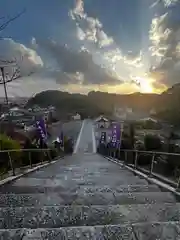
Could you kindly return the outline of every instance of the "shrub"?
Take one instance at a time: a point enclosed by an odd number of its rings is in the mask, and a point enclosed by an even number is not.
[[[13,162],[13,163],[17,164],[18,160],[19,162],[21,158],[21,150],[20,152],[21,147],[19,143],[16,141],[12,139],[4,134],[0,134],[0,149],[1,151],[6,150],[11,150],[16,149],[19,151],[11,152],[10,151],[10,156]],[[1,152],[0,155],[0,162],[2,167],[8,169],[9,169],[10,165],[9,164],[9,156],[7,152]]]
[[[162,144],[161,145],[161,140],[158,136],[154,135],[146,135],[144,139],[144,144],[146,151],[156,151],[161,150]]]

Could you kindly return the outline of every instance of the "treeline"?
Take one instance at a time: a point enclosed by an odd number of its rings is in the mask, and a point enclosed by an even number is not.
[[[62,115],[69,113],[80,113],[84,118],[89,116],[94,117],[101,114],[104,114],[108,116],[112,116],[114,110],[114,106],[126,107],[131,108],[135,111],[144,111],[150,113],[151,109],[156,111],[156,114],[154,116],[161,119],[176,125],[180,124],[180,112],[179,108],[180,98],[180,85],[176,84],[171,88],[161,94],[144,94],[140,93],[126,94],[112,94],[104,92],[99,92],[91,91],[88,95],[76,94],[71,94],[67,92],[56,91],[56,90],[45,91],[35,95],[35,96],[28,101],[27,106],[31,106],[35,104],[45,107],[52,105],[56,107],[60,111]]]
[[[103,111],[99,105],[94,102],[97,102],[91,99],[86,95],[76,94],[72,94],[65,92],[58,91],[54,90],[49,90],[51,91],[45,91],[38,94],[29,100],[27,104],[27,107],[31,107],[31,106],[36,104],[42,107],[46,107],[50,105],[51,105],[55,106],[60,115],[76,114],[78,112],[82,117],[83,118],[91,117],[95,117],[100,114],[109,114],[107,110],[104,108],[105,112],[101,112]]]
[[[144,111],[150,111],[153,106],[157,100],[159,96],[155,94],[143,94],[137,93],[126,95],[111,94],[102,92],[98,92],[92,91],[88,95],[76,94],[71,94],[67,92],[63,92],[54,90],[48,90],[35,95],[35,96],[28,101],[27,106],[28,107],[36,104],[45,107],[52,105],[61,111],[61,113],[68,113],[66,112],[74,113],[79,112],[84,118],[89,116],[93,117],[101,114],[105,114],[107,116],[112,116],[114,109],[115,105],[123,107],[127,107]]]

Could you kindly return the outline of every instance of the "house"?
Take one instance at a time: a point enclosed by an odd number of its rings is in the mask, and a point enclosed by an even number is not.
[[[143,118],[139,120],[143,122],[150,121],[155,123],[159,122],[155,119],[150,117],[146,117],[148,118]]]
[[[72,116],[73,120],[81,120],[81,115],[77,113],[76,114]]]
[[[102,115],[100,116],[96,119],[95,118],[95,123],[97,128],[109,128],[110,122],[109,120]]]

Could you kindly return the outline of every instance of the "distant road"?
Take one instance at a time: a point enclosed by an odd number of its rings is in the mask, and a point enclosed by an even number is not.
[[[79,133],[77,141],[74,149],[74,153],[95,153],[96,151],[96,147],[94,131],[93,121],[87,119],[83,121],[80,132]]]

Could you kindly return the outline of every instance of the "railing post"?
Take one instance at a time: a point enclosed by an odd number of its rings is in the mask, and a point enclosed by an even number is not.
[[[110,157],[112,157],[112,148],[111,146],[110,153]]]
[[[50,151],[48,149],[47,153],[49,160],[50,163],[52,161]]]
[[[180,189],[180,176],[179,176],[177,184],[176,191],[178,191],[179,193]]]
[[[118,158],[120,161],[121,155],[121,149],[119,145],[118,152]]]
[[[8,154],[11,170],[12,168],[12,173],[14,177],[15,175],[15,169],[14,168],[12,159],[10,155],[10,152],[8,150]]]
[[[41,153],[41,164],[43,164],[44,160],[44,159],[46,156],[46,152],[43,150]]]
[[[124,154],[125,154],[125,158],[124,163],[127,164],[127,159],[128,155],[127,157],[127,151],[125,151]]]
[[[28,156],[31,169],[32,168],[32,164],[31,151],[28,151]]]
[[[152,176],[153,170],[154,165],[155,153],[153,153],[151,162],[151,166],[149,176],[150,178]]]
[[[138,153],[139,152],[135,151],[135,156],[134,169],[137,169],[138,159]]]
[[[114,160],[116,157],[116,149],[114,147],[113,156]]]

